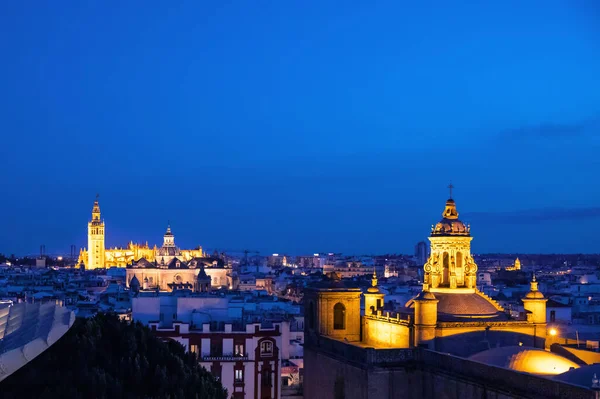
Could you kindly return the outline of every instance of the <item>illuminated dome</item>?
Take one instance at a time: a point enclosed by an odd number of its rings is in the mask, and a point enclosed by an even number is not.
[[[458,219],[458,214],[455,201],[451,198],[446,201],[446,205],[442,216],[443,216],[442,220],[432,227],[431,236],[470,236],[470,227],[466,225]]]
[[[500,310],[489,300],[483,296],[477,293],[449,293],[437,292],[433,294],[430,292],[422,291],[418,296],[408,301],[405,306],[413,310],[415,299],[424,300],[439,300],[437,307],[438,320],[443,321],[484,321],[503,321],[508,320],[507,314]]]
[[[476,354],[469,357],[469,360],[522,372],[545,376],[562,374],[568,371],[572,368],[579,368],[579,365],[568,359],[551,352],[535,348],[519,346],[508,346],[487,350]]]

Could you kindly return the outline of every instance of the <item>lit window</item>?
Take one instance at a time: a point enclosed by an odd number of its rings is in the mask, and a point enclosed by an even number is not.
[[[269,341],[265,341],[260,344],[260,350],[261,356],[271,356],[273,353],[273,343]]]
[[[234,375],[235,382],[243,382],[244,380],[243,369],[236,369],[235,372],[235,377]]]
[[[234,348],[234,355],[237,356],[244,356],[244,345],[242,344],[236,344]]]
[[[198,345],[190,345],[190,352],[194,353],[198,353]]]

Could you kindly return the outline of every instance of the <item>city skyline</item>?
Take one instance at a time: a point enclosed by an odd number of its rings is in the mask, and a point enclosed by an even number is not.
[[[158,243],[169,219],[182,247],[235,248],[274,252],[309,253],[322,250],[349,253],[412,252],[415,243],[426,238],[441,213],[450,181],[457,186],[455,193],[461,218],[473,226],[474,252],[549,253],[597,253],[596,226],[600,217],[597,152],[600,147],[600,25],[596,23],[600,10],[595,2],[505,2],[497,4],[440,3],[435,6],[390,3],[358,4],[345,8],[326,2],[313,7],[281,2],[258,7],[248,4],[163,3],[71,5],[41,4],[34,10],[20,3],[5,5],[0,21],[7,39],[0,46],[8,62],[1,64],[0,128],[3,132],[4,192],[0,199],[0,253],[34,254],[42,243],[51,252],[85,245],[85,228],[94,196],[99,191],[107,224],[107,246],[125,245],[129,239]]]
[[[423,240],[427,241],[426,237],[430,236],[431,230],[435,223],[432,223],[431,227],[422,240],[417,240],[411,243],[402,243],[408,249],[401,251],[359,251],[351,252],[328,248],[317,248],[301,251],[291,251],[284,248],[252,248],[248,246],[240,246],[236,247],[232,246],[224,245],[209,247],[204,246],[202,242],[190,243],[192,240],[188,237],[183,237],[183,241],[179,235],[176,243],[179,247],[182,241],[184,247],[188,246],[191,248],[200,248],[204,247],[204,251],[208,254],[215,250],[232,253],[248,250],[266,255],[276,252],[289,255],[302,255],[316,253],[343,253],[350,255],[402,254],[413,254],[414,250],[413,245]],[[145,238],[145,234],[138,231],[132,230],[132,233],[135,238],[128,238],[123,235],[127,231],[117,225],[113,231],[120,235],[112,237],[110,228],[105,229],[105,247],[107,250],[113,248],[126,248],[131,243],[144,245],[148,243],[150,248],[161,245],[161,240],[166,232],[171,233],[171,220],[168,220],[157,237]],[[66,248],[50,247],[43,243],[45,254],[68,254]],[[524,251],[508,251],[476,251],[482,254],[488,253],[525,254],[536,254],[538,252]],[[567,254],[572,253],[592,254],[596,252],[550,252],[539,252],[540,254],[546,253],[550,254],[554,253],[558,254],[563,253]],[[80,249],[88,248],[87,241],[80,244],[74,244],[78,253]],[[34,248],[31,252],[16,253],[19,256],[28,256],[37,254]],[[449,195],[445,196],[454,199],[453,193],[455,186],[451,184],[445,190],[451,189]],[[93,217],[92,206],[90,209],[88,222],[92,221]],[[106,219],[102,210],[100,220],[104,225]],[[470,222],[461,217],[461,218],[470,229]],[[99,194],[96,194],[95,200],[99,202]],[[152,234],[157,230],[155,226],[152,230]],[[5,254],[15,253],[7,250]],[[473,215],[476,213],[467,213],[467,215]],[[131,225],[126,222],[125,225]],[[176,231],[173,234],[177,236]]]

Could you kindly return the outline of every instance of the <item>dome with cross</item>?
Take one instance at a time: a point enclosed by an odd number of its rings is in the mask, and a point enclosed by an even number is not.
[[[452,198],[452,190],[454,187],[451,183],[448,187],[450,190],[450,197],[446,202],[445,208],[442,214],[443,218],[436,225],[432,226],[431,236],[470,236],[470,227],[458,219],[458,213],[455,202]]]

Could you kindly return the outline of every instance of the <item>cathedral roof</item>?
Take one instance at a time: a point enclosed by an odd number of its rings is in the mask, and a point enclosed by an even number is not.
[[[439,321],[499,321],[508,320],[508,315],[498,310],[496,306],[486,298],[476,293],[446,293],[436,292],[433,297],[438,300],[437,309]],[[414,299],[411,299],[406,305],[407,308],[414,308]]]
[[[153,268],[157,266],[146,259],[144,258],[140,258],[136,263],[131,266],[126,266],[128,267],[141,268]]]
[[[179,248],[175,246],[164,246],[157,249],[157,257],[164,256],[177,256],[181,254],[181,252]]]
[[[182,261],[177,258],[173,258],[172,260],[167,263],[167,268],[170,269],[187,269],[188,267],[186,262]],[[179,263],[179,266],[176,265]]]
[[[470,236],[470,227],[458,219],[458,213],[455,202],[452,198],[451,198],[446,201],[446,205],[443,213],[442,214],[443,218],[434,226],[432,228],[431,236]]]

